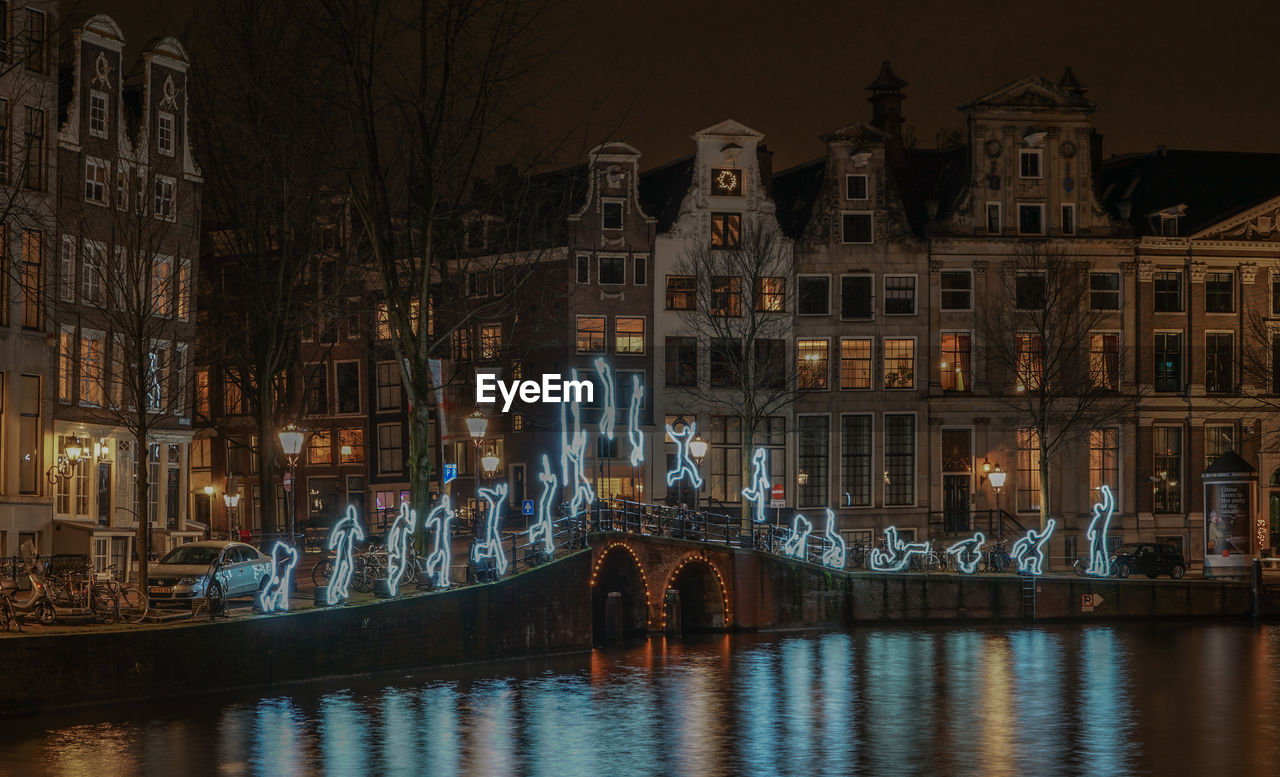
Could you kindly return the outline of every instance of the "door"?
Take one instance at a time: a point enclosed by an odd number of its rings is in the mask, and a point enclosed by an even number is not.
[[[941,430],[941,459],[943,478],[943,517],[944,531],[949,534],[967,533],[971,529],[970,513],[973,470],[973,456],[972,451],[973,429],[966,427],[956,428],[945,428]]]
[[[963,533],[969,531],[970,475],[943,475],[943,496],[944,530],[948,533]]]

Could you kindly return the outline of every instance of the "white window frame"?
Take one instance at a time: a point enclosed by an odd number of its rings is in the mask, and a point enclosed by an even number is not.
[[[83,201],[102,206],[109,206],[110,200],[108,192],[111,185],[111,166],[109,161],[97,157],[85,155],[84,178],[85,188]],[[96,191],[100,190],[101,198],[90,196],[90,186]],[[102,178],[97,177],[100,172]]]
[[[797,380],[797,389],[806,392],[825,392],[833,390],[832,369],[833,365],[832,350],[832,337],[813,337],[797,336],[795,340],[795,350],[797,361],[797,376],[800,371],[800,345],[802,341],[811,343],[822,342],[825,346],[826,365],[825,386],[814,388],[810,387],[800,388]]]
[[[404,459],[404,441],[400,422],[392,423],[381,423],[376,426],[377,471],[381,475],[398,475],[403,471]],[[390,430],[393,435],[399,438],[400,468],[396,469],[383,469],[383,430]]]
[[[909,391],[916,390],[920,382],[920,377],[918,368],[920,355],[918,344],[918,337],[913,335],[907,336],[892,335],[881,337],[879,356],[883,390],[890,391]],[[904,341],[908,340],[912,342],[912,382],[910,386],[895,386],[891,387],[883,383],[883,379],[890,373],[886,368],[887,354],[887,343],[891,340],[899,340]]]
[[[1119,270],[1103,269],[1094,269],[1090,271],[1090,296],[1089,309],[1092,311],[1106,313],[1120,313],[1123,309],[1123,295],[1124,287],[1123,275]],[[1092,277],[1095,275],[1104,275],[1115,276],[1118,280],[1117,287],[1115,291],[1117,302],[1116,308],[1093,308],[1092,295],[1094,291],[1092,288]],[[1111,290],[1103,290],[1109,294]]]
[[[972,312],[974,308],[975,286],[975,277],[972,269],[945,269],[940,272],[939,277],[939,310],[946,312]],[[945,307],[943,304],[943,295],[948,291],[942,288],[941,280],[943,276],[950,274],[963,274],[967,276],[969,281],[968,288],[968,297],[969,303],[967,307],[960,308],[952,307]]]
[[[177,182],[174,177],[156,174],[154,178],[154,190],[152,200],[153,208],[152,217],[172,222],[176,220],[176,196]],[[167,203],[167,213],[164,207]]]
[[[1095,387],[1110,390],[1119,391],[1124,383],[1124,346],[1123,329],[1093,329],[1088,332],[1090,340],[1087,352],[1092,357],[1092,335],[1115,335],[1117,339],[1117,370],[1115,386]],[[1090,375],[1090,385],[1092,386],[1092,375]]]
[[[640,286],[647,286],[648,262],[648,254],[637,254],[632,257],[632,271],[631,276],[633,285]],[[643,268],[643,272],[640,272],[640,268]]]
[[[1019,235],[1037,235],[1042,236],[1046,234],[1045,213],[1045,204],[1033,202],[1017,202],[1018,211],[1017,216],[1017,229]],[[1023,208],[1035,208],[1039,210],[1040,218],[1040,230],[1037,232],[1023,232],[1021,214]]]
[[[157,149],[160,154],[171,157],[175,155],[176,143],[176,123],[174,114],[164,111],[157,111]]]
[[[607,315],[585,314],[580,314],[575,316],[574,320],[575,326],[573,331],[574,339],[574,353],[579,354],[605,354],[609,353],[609,328]],[[584,318],[601,319],[604,321],[603,341],[601,350],[587,350],[589,351],[578,350],[578,335],[581,330],[579,321]]]
[[[58,297],[61,302],[74,302],[76,289],[76,268],[79,264],[77,239],[73,236],[64,234],[60,243]]]
[[[812,273],[803,273],[796,276],[796,315],[811,317],[831,315],[831,298],[832,294],[831,283],[832,274]],[[826,304],[826,308],[825,312],[819,313],[804,313],[800,312],[800,289],[801,281],[806,278],[823,278],[827,281]]]
[[[869,199],[869,176],[866,174],[846,174],[845,179],[844,199],[851,201],[865,201]],[[862,197],[853,197],[849,196],[849,183],[856,178],[864,179],[862,188],[864,193]]]
[[[874,211],[868,210],[845,210],[841,211],[840,232],[840,242],[844,245],[873,245],[875,242],[874,229]],[[869,223],[870,239],[863,241],[848,240],[845,233],[844,224],[844,217],[853,215],[863,215],[867,216]]]
[[[854,392],[872,391],[875,387],[875,379],[877,372],[875,368],[876,362],[875,336],[867,335],[839,337],[839,351],[837,355],[838,364],[836,370],[838,390]],[[868,343],[869,363],[868,385],[864,388],[846,388],[843,383],[842,363],[843,359],[843,344],[849,341],[859,341]]]
[[[871,321],[875,319],[877,299],[875,293],[875,274],[868,272],[856,272],[854,273],[843,273],[839,275],[840,283],[840,287],[837,292],[836,297],[841,303],[841,308],[839,316],[841,321]],[[870,315],[866,317],[845,317],[843,309],[843,278],[858,277],[871,279],[870,287],[871,291],[870,310]]]
[[[613,339],[612,348],[608,348],[609,343],[606,342],[607,349],[618,355],[625,356],[633,356],[644,355],[647,351],[647,341],[649,333],[648,317],[643,315],[622,315],[613,317]],[[617,341],[618,335],[617,326],[617,322],[619,318],[634,319],[639,319],[642,323],[642,328],[640,346],[640,351],[621,351],[617,350]]]
[[[1029,148],[1027,147],[1020,147],[1018,161],[1018,177],[1022,179],[1033,180],[1039,180],[1044,178],[1044,157],[1043,150],[1038,147]],[[1036,159],[1036,175],[1026,175],[1023,170],[1023,159],[1033,157]]]
[[[606,254],[597,254],[597,281],[599,286],[625,286],[627,283],[627,272],[630,267],[625,254]],[[605,259],[614,260],[620,260],[622,263],[622,280],[615,282],[605,282],[603,272],[603,263]]]
[[[80,265],[81,269],[79,288],[81,302],[87,304],[100,304],[103,300],[103,274],[102,269],[107,260],[106,245],[98,241],[83,239],[80,245]],[[96,253],[96,268],[93,257]]]
[[[108,137],[110,123],[109,118],[109,97],[104,91],[90,88],[88,106],[88,128],[90,136],[104,139]]]
[[[920,436],[919,413],[915,411],[906,411],[902,412],[893,411],[882,413],[881,434],[881,469],[883,474],[880,482],[881,488],[881,504],[884,509],[909,508],[918,506],[920,501],[920,491],[918,484],[920,469],[919,464]],[[888,425],[886,417],[891,416],[912,416],[914,420],[912,440],[913,478],[911,485],[912,495],[912,500],[910,504],[888,504],[883,476],[888,474],[887,459],[887,439]],[[875,470],[873,465],[873,490],[877,481],[874,474]]]
[[[625,229],[626,224],[625,209],[626,202],[624,198],[608,198],[602,197],[600,209],[601,219],[601,229],[608,231],[617,231]],[[606,204],[611,205],[615,204],[619,207],[621,214],[620,224],[616,227],[607,226],[605,222]]]
[[[915,273],[886,273],[882,277],[881,313],[886,316],[916,316],[919,312],[919,275]],[[909,277],[913,279],[912,302],[912,309],[910,313],[888,313],[889,299],[887,291],[888,279],[893,278],[904,278]]]
[[[364,383],[362,379],[361,360],[357,359],[333,359],[332,364],[333,375],[332,380],[333,394],[331,406],[335,416],[350,416],[361,415],[367,404],[366,399],[363,395],[364,391]],[[353,411],[342,411],[338,383],[338,368],[339,364],[356,364],[356,389],[357,409]]]
[[[836,468],[840,475],[837,484],[839,495],[839,506],[844,509],[867,510],[876,508],[875,492],[876,478],[875,473],[876,467],[875,462],[876,418],[877,414],[873,412],[843,412],[838,414],[838,426],[837,463]],[[866,417],[870,419],[870,432],[869,436],[870,454],[869,458],[870,468],[870,479],[868,493],[868,500],[866,504],[847,504],[844,499],[843,462],[845,436],[844,419],[851,416]]]

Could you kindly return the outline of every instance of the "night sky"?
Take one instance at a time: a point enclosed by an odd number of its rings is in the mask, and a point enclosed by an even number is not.
[[[909,84],[903,110],[922,147],[932,147],[938,129],[963,127],[956,106],[1030,73],[1056,80],[1069,63],[1098,105],[1096,125],[1105,135],[1105,154],[1150,150],[1156,147],[1280,152],[1280,68],[1274,39],[1280,12],[1275,2],[1148,2],[1080,0],[1053,4],[1038,0],[859,0],[847,2],[736,0],[600,0],[575,4],[564,33],[569,37],[558,63],[564,83],[552,106],[566,115],[578,115],[598,97],[601,103],[583,134],[600,141],[605,131],[640,148],[646,169],[692,151],[689,134],[729,117],[764,132],[778,170],[824,153],[818,135],[849,122],[871,118],[864,89],[886,58]],[[153,0],[97,0],[88,6],[112,15],[122,24],[133,55],[150,36],[182,32],[181,1],[157,5]]]

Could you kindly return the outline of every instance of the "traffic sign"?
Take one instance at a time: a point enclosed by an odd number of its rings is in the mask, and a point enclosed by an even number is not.
[[[1081,612],[1093,612],[1096,608],[1101,606],[1103,602],[1103,597],[1099,594],[1083,594],[1081,597]]]
[[[525,499],[522,503],[522,515],[529,516],[534,515],[534,502],[530,499]]]
[[[443,480],[444,484],[448,484],[453,480],[457,478],[458,471],[457,470],[457,464],[450,464],[444,464],[443,473]]]
[[[771,494],[770,508],[780,508],[785,507],[784,487],[782,483],[776,483],[772,485]]]

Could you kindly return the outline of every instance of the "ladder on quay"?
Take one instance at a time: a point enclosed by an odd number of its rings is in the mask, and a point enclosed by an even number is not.
[[[1021,594],[1022,616],[1024,619],[1034,621],[1036,616],[1036,599],[1038,587],[1038,581],[1036,577],[1031,575],[1021,576]]]

